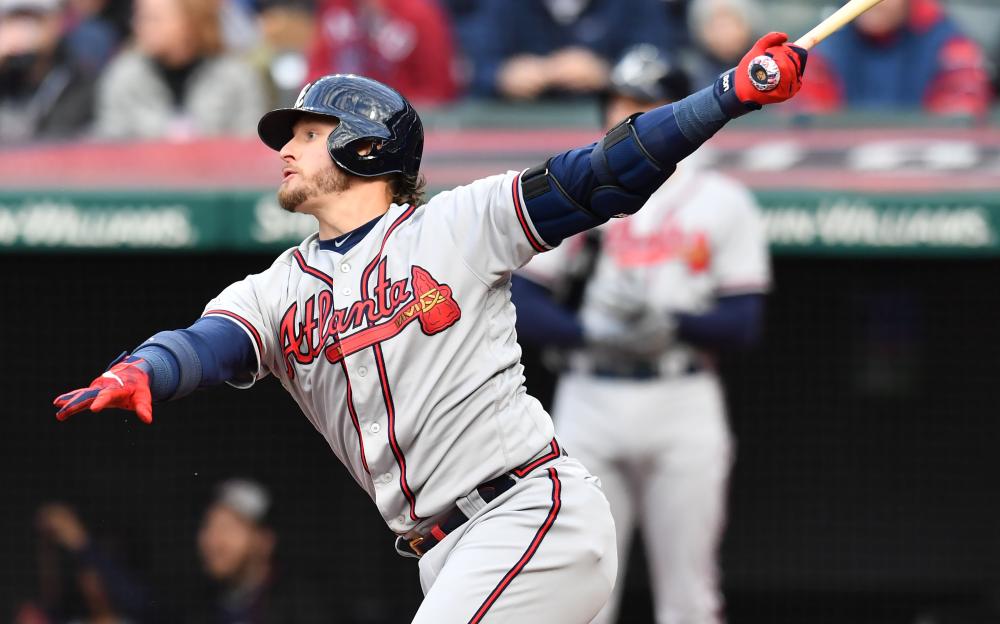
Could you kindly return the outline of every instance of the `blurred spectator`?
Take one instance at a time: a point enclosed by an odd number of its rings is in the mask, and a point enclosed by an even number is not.
[[[251,60],[263,76],[268,88],[271,108],[290,105],[307,78],[307,55],[312,45],[315,30],[314,7],[312,0],[261,0],[257,20],[262,39],[260,44],[251,55]]]
[[[446,16],[433,0],[324,0],[320,7],[319,28],[309,61],[309,79],[313,80],[323,75],[333,73],[351,73],[364,75],[381,81],[395,88],[416,104],[434,104],[448,101],[456,97],[456,89],[453,42]]]
[[[252,134],[266,107],[266,96],[260,77],[250,64],[225,52],[220,28],[218,0],[136,0],[134,20],[135,47],[123,52],[113,60],[99,84],[97,106],[97,135],[104,138],[127,139],[148,139],[163,138],[181,140],[199,136],[229,134]]]
[[[260,42],[260,33],[257,27],[255,16],[258,7],[255,0],[217,0],[219,4],[219,18],[224,48],[232,52],[245,53],[254,49]]]
[[[514,4],[503,0],[486,0],[479,26],[481,30],[477,45],[469,51],[475,64],[471,90],[480,95],[529,100],[547,94],[598,94],[607,84],[611,64],[630,47],[640,43],[649,43],[661,48],[672,47],[676,37],[668,24],[666,11],[658,0],[522,0]]]
[[[688,22],[689,34],[694,44],[686,60],[696,89],[711,85],[720,74],[735,66],[757,38],[757,21],[762,9],[752,0],[693,0],[688,10]]]
[[[117,30],[110,16],[110,3],[106,0],[68,0],[65,18],[66,26],[66,43],[70,57],[78,64],[88,71],[96,74],[108,63],[124,38],[121,32]]]
[[[187,621],[191,624],[307,624],[333,621],[321,600],[303,580],[280,576],[273,560],[278,538],[271,525],[273,513],[270,494],[261,484],[249,480],[235,479],[222,483],[217,489],[215,498],[206,510],[198,536],[198,548],[204,571],[216,587]]]
[[[0,0],[0,143],[22,142],[37,139],[62,139],[74,137],[86,129],[93,116],[93,77],[70,60],[61,27],[62,17],[59,0]]]
[[[983,115],[988,109],[991,92],[983,54],[979,46],[962,33],[936,0],[884,0],[818,46],[810,56],[802,91],[798,99],[799,105],[820,113],[844,108],[889,110],[921,107],[930,113]]]
[[[85,526],[72,508],[62,503],[52,503],[41,507],[36,515],[40,542],[39,547],[40,599],[38,603],[22,605],[15,617],[15,624],[55,624],[68,623],[119,624],[144,621],[148,618],[150,602],[147,591],[107,550],[96,545]]]

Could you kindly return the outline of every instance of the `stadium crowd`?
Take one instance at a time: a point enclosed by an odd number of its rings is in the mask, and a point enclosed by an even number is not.
[[[753,0],[339,0],[0,0],[0,144],[84,138],[181,140],[198,136],[253,134],[257,118],[268,108],[288,103],[307,80],[331,72],[363,73],[396,87],[420,107],[442,105],[467,96],[517,100],[594,95],[606,88],[611,67],[636,45],[651,44],[681,60],[700,88],[733,64],[761,33],[772,28],[780,10],[772,1],[759,5]],[[799,111],[827,112],[845,109],[923,109],[932,113],[982,115],[990,106],[995,89],[990,84],[991,65],[981,44],[966,35],[938,0],[887,0],[820,46],[810,58],[806,90],[797,105]]]

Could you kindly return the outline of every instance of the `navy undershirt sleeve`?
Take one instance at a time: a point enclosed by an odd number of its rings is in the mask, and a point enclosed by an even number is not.
[[[582,328],[575,314],[570,310],[553,301],[547,289],[539,284],[515,274],[512,278],[511,290],[512,299],[517,309],[516,320],[516,329],[519,339],[534,346],[555,346],[569,348],[582,346],[584,341]]]
[[[190,328],[168,332],[174,338],[190,346],[182,355],[155,344],[147,344],[140,347],[132,354],[146,359],[148,365],[153,399],[159,401],[181,397],[177,392],[182,378],[194,371],[200,371],[200,377],[194,387],[206,387],[220,384],[224,382],[251,378],[257,366],[256,355],[249,337],[234,322],[216,317],[206,317],[198,320]]]
[[[759,340],[761,334],[764,304],[764,296],[760,294],[746,294],[720,297],[710,311],[700,314],[675,314],[678,339],[693,346],[710,349],[744,349],[754,346]]]

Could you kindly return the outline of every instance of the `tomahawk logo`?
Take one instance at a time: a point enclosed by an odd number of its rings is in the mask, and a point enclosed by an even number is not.
[[[298,302],[293,302],[286,311],[279,326],[279,338],[289,379],[295,378],[294,364],[309,365],[322,354],[331,363],[394,337],[416,320],[423,333],[429,336],[444,331],[460,319],[461,311],[449,286],[438,282],[428,271],[418,266],[411,267],[411,278],[389,282],[385,270],[386,262],[384,258],[379,267],[377,282],[373,290],[374,295],[353,303],[350,307],[333,309],[331,290],[323,290],[305,300],[300,310]]]

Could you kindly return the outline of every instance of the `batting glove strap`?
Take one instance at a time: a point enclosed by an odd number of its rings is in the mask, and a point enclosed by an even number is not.
[[[761,109],[762,105],[754,101],[743,102],[737,95],[735,85],[737,68],[733,68],[719,76],[714,86],[714,94],[720,108],[725,115],[730,118],[735,118],[746,114],[752,111]]]

